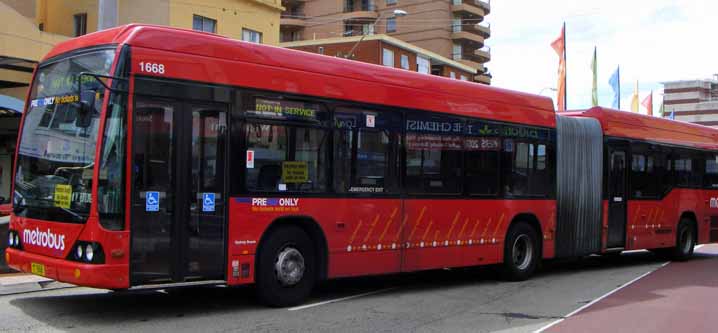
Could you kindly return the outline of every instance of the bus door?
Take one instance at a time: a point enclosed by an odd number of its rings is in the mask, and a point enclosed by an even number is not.
[[[608,184],[607,188],[608,194],[608,225],[607,248],[616,248],[625,247],[627,212],[628,191],[627,187],[628,183],[628,166],[627,151],[628,143],[619,142],[612,142],[608,144],[608,167],[607,180]]]
[[[225,209],[226,195],[225,188],[226,106],[219,104],[188,103],[137,96],[133,117],[132,161],[131,266],[132,285],[171,282],[224,279],[225,247]]]

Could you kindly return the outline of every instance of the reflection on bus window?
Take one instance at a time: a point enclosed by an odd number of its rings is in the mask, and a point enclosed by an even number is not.
[[[326,159],[328,135],[326,130],[312,128],[250,123],[246,125],[247,141],[247,149],[254,156],[253,163],[247,165],[246,188],[251,191],[268,192],[281,192],[285,191],[300,192],[320,192],[326,190]]]

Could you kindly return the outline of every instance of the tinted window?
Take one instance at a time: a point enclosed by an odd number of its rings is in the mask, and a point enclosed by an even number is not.
[[[320,192],[326,190],[326,158],[328,135],[328,131],[314,128],[254,123],[247,123],[246,128],[247,138],[247,159],[254,162],[247,162],[247,171],[246,186],[249,191],[274,192],[292,191],[297,192]]]
[[[334,154],[334,174],[335,190],[341,193],[345,192],[358,193],[387,193],[396,192],[398,182],[396,149],[398,141],[398,127],[401,123],[400,117],[387,113],[380,113],[357,109],[337,109],[335,115]]]
[[[463,139],[463,122],[458,119],[448,117],[409,115],[406,124],[406,187],[409,193],[461,193],[461,157],[464,144]]]
[[[663,188],[658,180],[663,179],[666,172],[666,163],[664,154],[655,150],[655,147],[650,147],[646,145],[636,145],[631,148],[633,149],[631,167],[631,192],[634,198],[659,198],[663,193]]]
[[[548,153],[546,144],[530,142],[524,142],[511,139],[504,139],[504,151],[506,158],[507,165],[510,171],[506,178],[505,189],[507,195],[512,196],[523,196],[548,195],[552,192],[551,175],[548,166],[549,160],[547,154]]]
[[[668,171],[672,176],[671,177],[675,186],[688,187],[700,187],[702,182],[702,177],[700,168],[701,162],[701,156],[696,156],[696,154],[688,150],[680,151],[674,150],[670,156],[670,162],[667,167]]]
[[[705,159],[705,169],[704,186],[708,188],[718,188],[718,155],[714,154],[708,154]]]
[[[468,194],[483,195],[493,195],[498,193],[500,176],[499,162],[500,154],[501,139],[495,136],[483,137],[472,137],[470,136],[465,139],[465,154],[464,158],[465,174],[465,183]]]

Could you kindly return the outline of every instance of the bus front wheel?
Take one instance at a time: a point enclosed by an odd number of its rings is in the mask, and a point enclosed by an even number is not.
[[[257,259],[256,274],[256,290],[260,302],[273,307],[283,307],[295,305],[304,301],[310,294],[315,283],[316,261],[311,240],[301,228],[293,226],[286,226],[272,231],[260,248]]]
[[[528,279],[537,268],[540,258],[540,246],[537,233],[531,226],[523,222],[518,222],[510,227],[505,240],[503,265],[501,270],[505,279],[512,281],[522,281]]]

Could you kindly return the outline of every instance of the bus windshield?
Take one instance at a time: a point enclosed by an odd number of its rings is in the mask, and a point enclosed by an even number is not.
[[[17,158],[13,204],[16,215],[27,217],[61,222],[84,223],[90,212],[93,169],[98,131],[100,110],[105,88],[94,78],[80,73],[90,73],[108,75],[115,55],[115,50],[100,50],[71,56],[39,66],[31,89],[30,103],[25,116]],[[78,126],[79,104],[80,83],[84,95],[86,91],[95,91],[95,104],[90,107],[90,119],[89,126]]]

